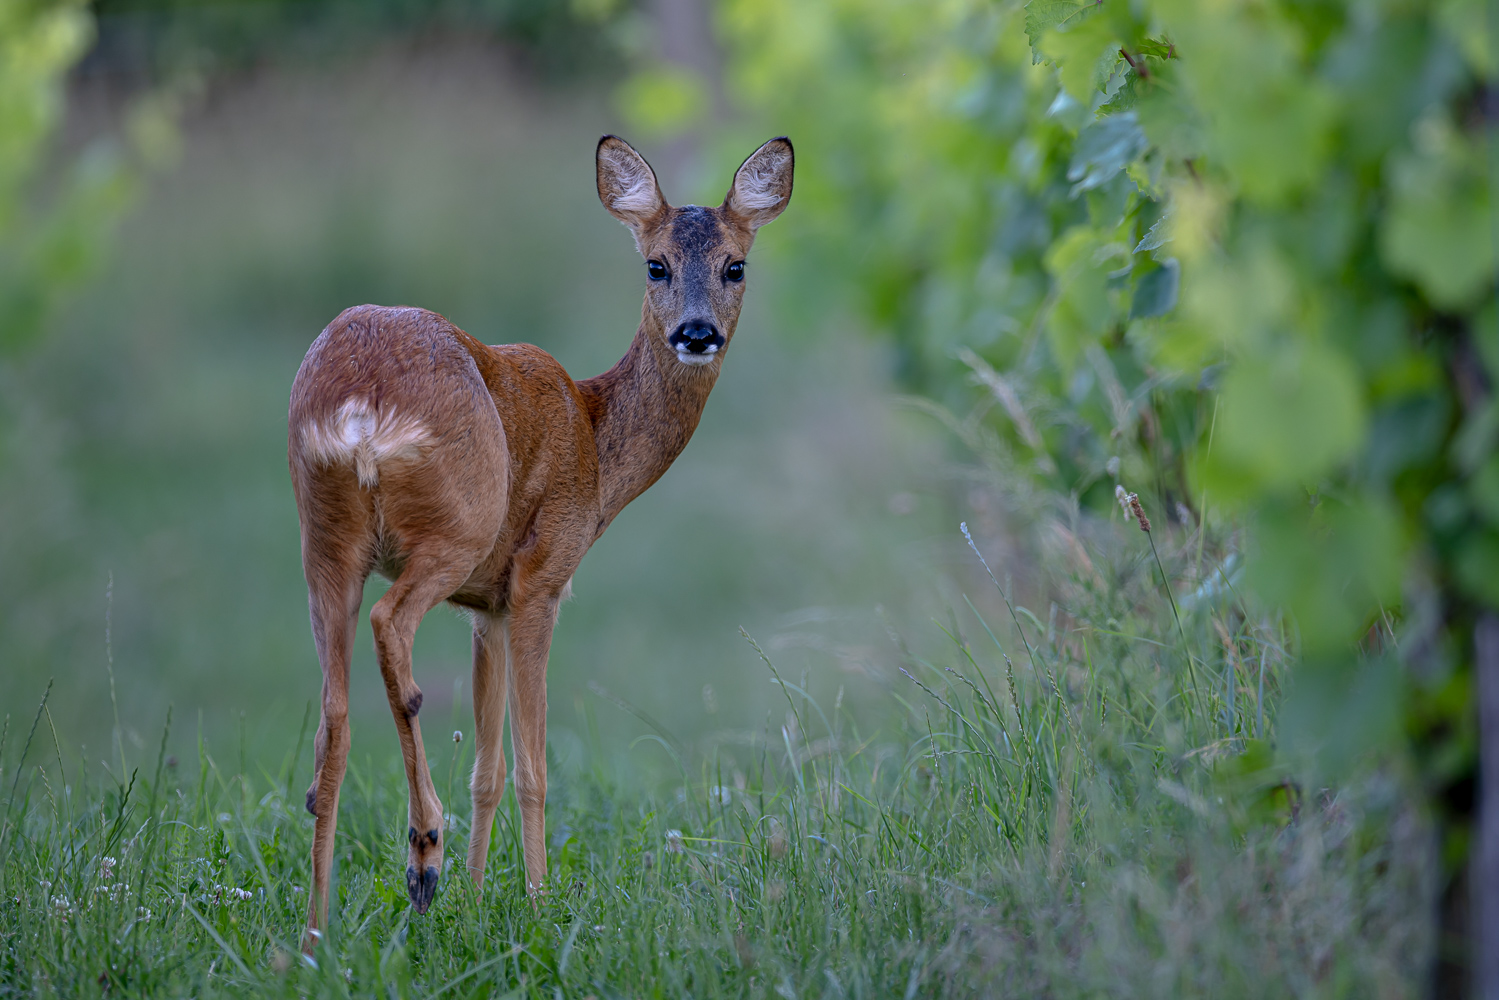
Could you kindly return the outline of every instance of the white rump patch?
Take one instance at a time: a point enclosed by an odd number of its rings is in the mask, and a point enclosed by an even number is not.
[[[331,420],[325,423],[313,421],[302,429],[303,452],[312,460],[329,465],[353,464],[361,488],[370,489],[378,483],[378,467],[381,462],[421,459],[424,449],[435,443],[427,429],[416,419],[402,415],[393,408],[377,412],[366,399],[356,397],[345,400]]]
[[[742,210],[758,210],[771,208],[779,204],[785,194],[783,176],[790,157],[782,145],[776,145],[753,157],[741,169],[735,179],[735,194],[736,206]]]

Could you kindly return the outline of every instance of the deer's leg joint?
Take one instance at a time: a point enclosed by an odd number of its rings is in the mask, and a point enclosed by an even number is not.
[[[546,785],[545,778],[523,781],[517,772],[516,785],[516,793],[518,801],[524,806],[544,806],[546,798]]]

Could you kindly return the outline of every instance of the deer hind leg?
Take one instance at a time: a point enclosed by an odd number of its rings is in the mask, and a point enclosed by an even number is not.
[[[508,618],[501,616],[476,615],[473,636],[473,690],[476,733],[476,754],[470,786],[473,797],[473,817],[467,857],[467,867],[476,887],[482,887],[495,812],[504,792],[506,773],[502,734],[508,679]]]
[[[510,627],[510,719],[512,746],[515,756],[515,788],[521,811],[524,855],[528,892],[534,895],[543,890],[547,872],[544,812],[547,788],[546,739],[546,666],[559,604],[556,594],[536,593],[513,609]]]
[[[349,729],[347,724],[349,665],[365,574],[352,560],[322,560],[311,551],[306,561],[311,622],[323,676],[321,716],[315,744],[315,766],[313,782],[307,793],[307,808],[316,818],[312,847],[313,889],[309,896],[307,927],[302,950],[310,952],[327,924],[327,911],[340,787],[344,776],[349,746]]]
[[[442,808],[429,773],[417,717],[423,696],[412,675],[412,644],[416,630],[425,613],[453,593],[465,580],[474,566],[466,564],[454,567],[451,553],[425,554],[418,550],[408,558],[405,569],[371,611],[376,653],[402,749],[410,795],[407,836],[409,847],[407,878],[408,893],[418,914],[425,913],[433,898],[442,867],[444,822]]]

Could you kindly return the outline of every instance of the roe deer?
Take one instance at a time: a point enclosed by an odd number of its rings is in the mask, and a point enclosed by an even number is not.
[[[641,323],[621,362],[600,376],[574,382],[554,358],[532,345],[485,346],[435,313],[413,308],[355,307],[340,314],[313,343],[294,381],[289,412],[289,462],[298,511],[313,634],[323,674],[322,710],[307,808],[316,816],[306,949],[325,926],[338,800],[349,748],[347,717],[350,654],[364,583],[373,570],[393,581],[370,615],[377,657],[402,747],[409,790],[407,891],[418,914],[430,906],[442,867],[444,819],[426,761],[417,717],[423,697],[412,676],[412,638],[424,614],[444,600],[472,614],[476,757],[472,774],[473,818],[467,861],[472,880],[482,885],[491,828],[506,776],[500,733],[508,693],[528,892],[540,892],[546,875],[544,827],[547,659],[558,607],[584,554],[624,507],[660,478],[689,441],[716,380],[742,306],[746,258],[757,230],[783,212],[793,191],[793,146],[783,137],[766,142],[740,166],[721,207],[669,207],[646,160],[624,141],[605,135],[596,149],[597,190],[604,207],[631,230],[648,272]]]

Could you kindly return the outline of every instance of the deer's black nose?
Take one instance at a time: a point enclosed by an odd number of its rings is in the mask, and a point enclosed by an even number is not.
[[[703,321],[690,321],[682,323],[668,340],[671,345],[676,351],[697,354],[713,353],[723,346],[725,340],[713,324]]]

